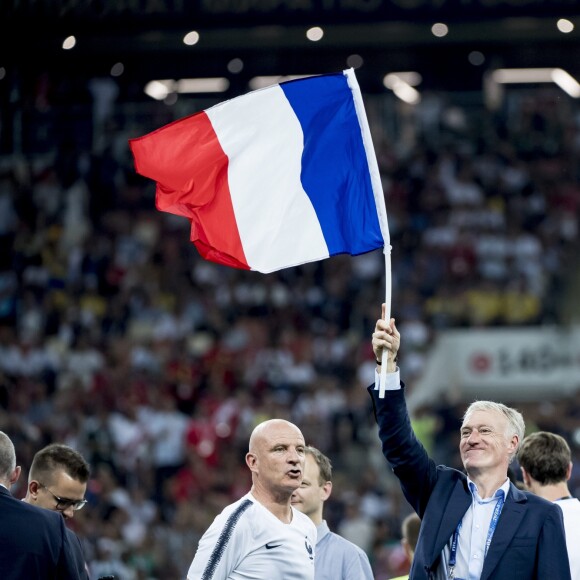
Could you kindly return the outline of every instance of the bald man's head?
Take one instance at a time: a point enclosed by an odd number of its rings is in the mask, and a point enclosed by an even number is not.
[[[249,444],[249,452],[253,453],[257,451],[256,447],[270,440],[278,435],[286,433],[286,434],[295,433],[301,438],[304,444],[304,439],[300,430],[297,426],[290,422],[283,419],[270,419],[258,424],[254,429],[250,437]]]
[[[259,424],[252,432],[249,443],[249,450],[246,456],[246,462],[252,474],[253,486],[252,490],[254,494],[262,498],[268,497],[287,498],[289,502],[291,493],[300,486],[302,481],[305,457],[305,443],[304,438],[299,428],[291,422],[281,419],[272,419]]]

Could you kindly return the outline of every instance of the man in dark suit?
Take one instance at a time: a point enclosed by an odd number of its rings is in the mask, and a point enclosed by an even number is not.
[[[519,490],[508,478],[508,466],[515,455],[525,430],[523,418],[517,410],[489,401],[476,401],[466,410],[461,428],[459,448],[465,472],[435,464],[413,432],[404,397],[405,387],[400,381],[396,358],[401,338],[393,320],[378,319],[371,344],[377,361],[376,383],[368,389],[372,399],[384,455],[398,478],[405,497],[423,521],[410,574],[412,580],[466,579],[473,580],[570,580],[562,514],[557,506],[530,493]],[[381,365],[386,363],[385,396],[380,397]],[[382,360],[384,348],[387,356]]]
[[[73,518],[76,511],[82,509],[87,502],[84,498],[90,473],[90,467],[82,455],[67,445],[57,443],[53,443],[38,451],[34,457],[29,472],[27,493],[24,502],[43,508],[59,512],[66,521]],[[76,563],[77,571],[79,580],[88,580],[89,573],[81,543],[77,535],[67,527],[67,534]]]
[[[13,497],[9,491],[11,487],[19,478],[21,469],[16,463],[14,445],[8,436],[0,430],[0,579],[5,580],[21,580],[25,579],[44,580],[78,580],[63,518],[56,513],[31,506]]]

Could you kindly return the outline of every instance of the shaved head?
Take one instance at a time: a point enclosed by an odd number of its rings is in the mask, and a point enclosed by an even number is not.
[[[299,428],[291,422],[281,419],[271,419],[257,425],[250,436],[248,453],[246,455],[246,463],[252,473],[252,493],[261,503],[271,509],[274,504],[281,505],[285,517],[289,517],[291,493],[301,484],[305,459],[305,440]]]
[[[304,439],[300,430],[297,426],[290,422],[282,419],[271,419],[258,424],[254,429],[250,437],[249,444],[249,453],[255,453],[264,442],[269,440],[276,434],[288,433],[290,434],[299,435],[304,442]]]

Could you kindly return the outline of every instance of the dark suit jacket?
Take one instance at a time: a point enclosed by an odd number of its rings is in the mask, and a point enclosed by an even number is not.
[[[76,572],[79,580],[89,580],[89,574],[81,542],[77,535],[70,529],[66,528],[67,535],[70,546]]]
[[[380,399],[373,385],[368,389],[372,397],[383,453],[399,480],[405,497],[422,519],[420,533],[409,578],[413,580],[433,579],[439,564],[441,553],[472,501],[465,474],[455,469],[435,465],[412,430],[404,397],[404,388],[386,391],[384,399]],[[570,575],[562,513],[558,506],[530,493],[521,491],[512,484],[504,505],[483,566],[481,580],[570,580]]]
[[[6,488],[0,486],[0,579],[5,580],[78,580],[78,573],[75,569],[75,565],[63,517],[58,513],[33,506],[14,498]]]

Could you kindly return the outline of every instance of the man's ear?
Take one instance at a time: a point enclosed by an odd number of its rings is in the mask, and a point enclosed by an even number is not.
[[[520,438],[515,434],[514,433],[509,441],[509,446],[510,454],[515,454],[519,446]]]
[[[257,471],[256,466],[257,466],[256,455],[253,453],[248,452],[245,457],[246,463],[249,469],[253,472]]]
[[[322,501],[326,501],[330,496],[332,491],[332,483],[331,481],[327,481],[322,485],[321,490],[321,497]]]
[[[571,461],[568,467],[566,478],[566,481],[569,481],[571,477],[572,474],[573,464]]]
[[[32,497],[36,498],[39,492],[40,488],[41,487],[39,482],[35,480],[31,480],[28,484],[28,491]]]
[[[10,485],[14,485],[16,483],[20,476],[21,472],[21,466],[16,466],[13,472],[10,477],[9,481]]]
[[[529,489],[531,482],[529,474],[526,471],[521,465],[520,467],[522,474],[522,478],[524,485],[527,489]]]

